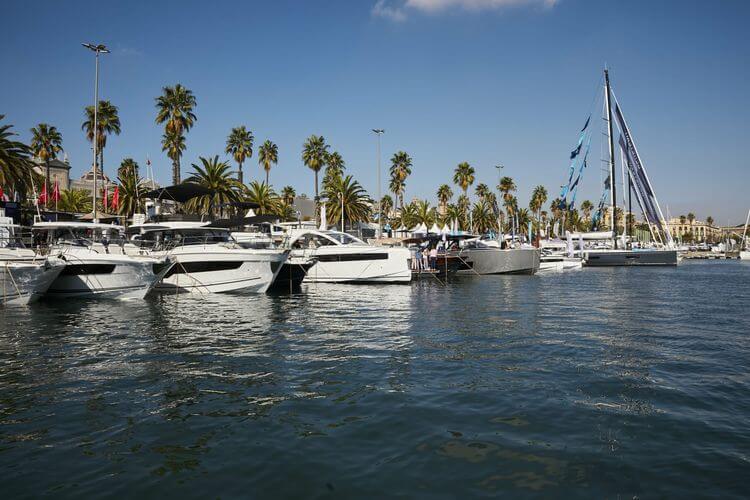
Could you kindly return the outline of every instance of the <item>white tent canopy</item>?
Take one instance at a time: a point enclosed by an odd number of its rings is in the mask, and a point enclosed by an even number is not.
[[[423,223],[421,223],[418,227],[412,230],[413,233],[427,234],[428,231],[426,225]]]
[[[441,230],[440,229],[436,223],[434,223],[430,229],[430,231],[428,232],[435,234],[440,234]]]

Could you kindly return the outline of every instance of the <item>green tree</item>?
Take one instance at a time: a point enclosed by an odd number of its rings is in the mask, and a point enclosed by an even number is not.
[[[475,193],[479,199],[484,200],[486,200],[491,191],[487,185],[487,184],[483,183],[479,183],[476,187],[475,189]]]
[[[440,207],[440,212],[444,214],[451,199],[453,195],[453,192],[448,184],[442,184],[437,191],[437,196]]]
[[[497,221],[492,207],[486,199],[480,198],[478,202],[474,204],[472,211],[472,219],[474,231],[480,234],[484,234],[492,230],[497,230]]]
[[[391,160],[390,175],[391,179],[389,187],[399,201],[402,209],[404,205],[404,194],[406,186],[406,180],[412,172],[412,159],[409,154],[403,151],[398,151],[392,156]]]
[[[383,216],[386,220],[389,218],[394,207],[394,202],[391,196],[385,194],[381,199],[381,205],[380,209]]]
[[[60,199],[58,202],[58,210],[65,212],[78,213],[88,213],[92,211],[91,199],[91,195],[88,190],[78,189],[72,189],[68,190],[62,190],[60,194]]]
[[[31,151],[27,145],[13,139],[17,134],[13,132],[10,124],[4,125],[0,124],[0,185],[7,194],[12,190],[24,199],[27,194],[38,181],[40,176],[35,173],[30,157]],[[5,115],[0,115],[0,122],[4,119]]]
[[[219,156],[217,155],[212,158],[199,157],[200,165],[192,164],[193,172],[191,176],[187,178],[186,182],[199,184],[209,190],[211,194],[201,195],[186,202],[186,209],[201,214],[215,214],[218,208],[218,213],[223,217],[223,204],[240,200],[241,196],[242,186],[232,175],[229,164],[224,161],[219,161]]]
[[[337,184],[338,180],[342,177],[345,169],[345,162],[339,153],[334,151],[328,155],[326,162],[326,167],[323,182],[323,187],[324,191],[328,190],[332,185]]]
[[[287,185],[282,190],[281,197],[285,205],[290,206],[294,205],[295,196],[296,198],[296,193],[295,189],[291,186]]]
[[[594,207],[593,203],[589,200],[585,200],[581,203],[580,207],[585,221],[588,222],[591,220],[591,212],[593,211]]]
[[[408,229],[412,229],[418,225],[417,209],[415,204],[411,203],[401,207],[399,215],[395,218],[394,222],[397,227],[404,227]]]
[[[474,183],[475,177],[475,172],[468,162],[461,162],[456,168],[454,172],[453,182],[461,188],[465,196],[468,196],[468,188]]]
[[[463,216],[461,209],[457,204],[449,204],[446,208],[445,213],[443,217],[442,223],[451,227],[454,221],[460,225],[462,220]]]
[[[318,184],[318,173],[325,164],[328,154],[329,145],[326,144],[323,136],[311,135],[305,142],[303,146],[302,159],[305,165],[314,172],[315,192],[316,222],[318,221],[319,207],[320,198]]]
[[[131,159],[125,159],[118,170],[118,190],[119,202],[117,208],[118,214],[130,217],[135,213],[143,213],[145,210],[145,194],[148,190],[145,184],[138,174],[137,164]],[[132,163],[125,163],[129,161]]]
[[[172,161],[173,165],[172,180],[173,184],[180,184],[180,160],[185,147],[185,139],[184,134],[188,132],[197,120],[194,109],[198,103],[192,91],[177,83],[174,87],[164,87],[160,96],[156,98],[156,104],[157,110],[156,123],[165,125],[165,130],[162,140],[162,150],[168,152],[168,156]]]
[[[104,150],[107,144],[107,137],[112,134],[119,135],[121,132],[121,125],[118,112],[118,108],[109,101],[100,100],[98,106],[96,119],[97,123],[97,130],[96,134],[97,146],[97,163],[96,167],[99,172],[104,172]],[[94,106],[88,106],[84,109],[86,118],[82,125],[82,130],[85,131],[87,139],[93,144],[94,138]]]
[[[334,177],[325,192],[325,195],[327,199],[326,208],[327,217],[334,223],[341,221],[343,204],[343,210],[344,226],[348,222],[350,227],[355,223],[369,220],[371,213],[371,201],[365,190],[362,187],[350,174],[344,177]]]
[[[269,177],[272,166],[278,164],[278,148],[276,144],[269,140],[266,140],[259,149],[259,153],[258,157],[259,163],[264,169],[266,176],[266,185],[269,185]]]
[[[124,158],[117,170],[117,177],[121,178],[128,175],[134,175],[139,178],[139,165],[134,159],[130,158]]]
[[[254,211],[259,215],[274,214],[283,215],[284,211],[282,205],[282,201],[268,184],[252,181],[245,192],[245,200],[258,204],[260,206]]]
[[[238,164],[238,180],[240,184],[244,184],[243,173],[242,167],[246,159],[252,157],[254,137],[251,131],[247,130],[245,126],[244,125],[232,128],[226,142],[225,152],[231,155]]]
[[[429,229],[437,220],[437,214],[435,208],[430,206],[430,203],[426,200],[417,200],[414,205],[416,210],[416,220],[417,224],[423,224]]]
[[[458,197],[457,204],[461,214],[461,216],[458,220],[459,226],[462,230],[467,230],[469,227],[468,220],[469,212],[471,204],[468,195],[463,194]]]
[[[52,192],[52,188],[50,178],[50,168],[49,163],[51,159],[55,158],[57,154],[63,150],[62,145],[62,136],[56,128],[45,123],[41,123],[31,129],[32,136],[31,145],[31,149],[36,157],[44,163],[45,167],[45,182],[49,199]],[[45,201],[45,206],[47,205],[47,201]]]
[[[537,225],[537,233],[541,228],[541,210],[544,204],[546,203],[548,195],[545,187],[541,185],[537,185],[533,190],[529,207],[536,215]]]

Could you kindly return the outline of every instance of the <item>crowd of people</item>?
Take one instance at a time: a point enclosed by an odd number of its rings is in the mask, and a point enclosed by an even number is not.
[[[437,261],[438,253],[444,253],[442,242],[433,245],[427,242],[422,245],[410,247],[411,259],[411,269],[414,271],[437,270]]]

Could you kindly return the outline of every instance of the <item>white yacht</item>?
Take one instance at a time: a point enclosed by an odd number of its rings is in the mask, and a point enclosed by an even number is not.
[[[575,256],[572,246],[561,240],[540,240],[540,251],[541,249],[539,272],[553,272],[564,271],[583,268],[582,260],[579,256]]]
[[[405,283],[411,281],[412,274],[409,265],[410,251],[402,247],[385,247],[369,245],[360,239],[343,232],[305,229],[291,229],[288,241],[284,243],[291,248],[290,262],[303,264],[314,261],[305,278],[308,282],[355,283]]]
[[[46,295],[53,298],[84,297],[101,297],[123,299],[143,299],[168,270],[169,266],[166,259],[146,257],[133,258],[125,254],[116,242],[125,229],[121,226],[83,222],[40,222],[31,227],[35,234],[35,241],[39,241],[46,249],[48,255],[56,257],[65,262],[66,266],[46,291]]]
[[[231,236],[227,229],[212,227],[200,222],[162,222],[128,227],[129,240],[124,249],[130,255],[146,255],[170,258],[175,263],[157,286],[157,290],[199,293],[265,293],[275,279],[287,258],[288,251],[270,248],[242,248]]]
[[[17,304],[25,305],[37,300],[46,293],[51,284],[65,267],[65,263],[61,260],[51,257],[39,256],[33,250],[23,243],[23,238],[21,233],[22,227],[14,224],[12,219],[3,217],[0,220],[0,304],[6,305]]]
[[[499,242],[495,240],[483,240],[475,238],[463,242],[458,254],[466,263],[469,268],[460,270],[457,274],[478,274],[482,275],[495,274],[522,274],[533,275],[539,270],[540,262],[540,250],[530,246],[520,246],[516,248],[502,248]]]

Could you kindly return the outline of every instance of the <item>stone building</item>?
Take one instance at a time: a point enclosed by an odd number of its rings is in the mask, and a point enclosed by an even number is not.
[[[56,158],[49,161],[50,177],[50,185],[53,189],[55,182],[57,182],[60,190],[67,190],[70,186],[70,171],[71,167],[66,156],[63,162]],[[35,171],[43,176],[46,176],[46,165],[40,160],[34,158],[33,160],[35,164],[34,169]]]
[[[722,229],[718,227],[709,224],[703,221],[695,220],[692,223],[686,218],[683,223],[679,217],[674,217],[669,220],[668,225],[669,230],[675,240],[691,240],[696,242],[713,241],[720,241],[722,234]]]

